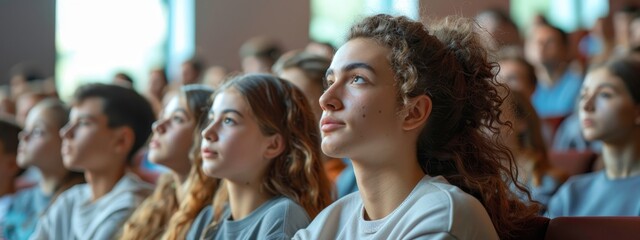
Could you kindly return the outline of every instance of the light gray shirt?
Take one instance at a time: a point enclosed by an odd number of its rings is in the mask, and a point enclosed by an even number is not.
[[[94,239],[98,240],[107,239],[113,239],[115,234],[119,231],[126,220],[153,189],[151,185],[141,180],[133,173],[127,173],[119,180],[110,192],[95,201],[91,202],[92,190],[88,184],[80,184],[73,187],[61,194],[43,217],[39,221],[35,231],[30,239],[63,239],[67,240],[82,239]]]
[[[309,224],[310,220],[306,211],[299,205],[290,199],[285,197],[276,197],[266,202],[259,207],[246,217],[238,221],[234,221],[231,216],[230,208],[227,206],[223,212],[222,221],[214,227],[209,227],[213,217],[213,208],[209,206],[202,210],[194,221],[187,235],[187,239],[290,239],[294,235],[296,231],[305,227]]]
[[[321,212],[306,229],[297,232],[293,239],[498,239],[498,236],[486,211],[482,205],[477,199],[458,188],[450,184],[441,176],[435,177],[425,176],[417,185],[402,203],[392,212],[382,219],[368,221],[364,219],[364,206],[359,192],[353,193],[337,201]]]
[[[551,218],[563,216],[640,216],[640,176],[612,180],[607,177],[605,171],[601,170],[596,172],[574,176],[567,181],[550,200],[547,215]]]

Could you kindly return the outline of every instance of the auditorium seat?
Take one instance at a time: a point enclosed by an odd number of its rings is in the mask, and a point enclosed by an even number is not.
[[[558,217],[551,220],[548,225],[545,238],[543,239],[550,240],[596,239],[635,240],[640,239],[640,217]]]

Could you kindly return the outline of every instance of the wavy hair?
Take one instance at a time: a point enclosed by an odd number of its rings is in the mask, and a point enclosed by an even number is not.
[[[200,167],[202,160],[199,155],[200,140],[199,135],[200,128],[194,127],[194,139],[189,158],[193,163],[186,181],[182,184],[175,174],[163,174],[160,178],[153,194],[141,204],[124,225],[121,239],[156,239],[169,235],[174,239],[186,237],[186,231],[197,214],[212,198],[215,182],[205,177]],[[209,103],[209,98],[213,90],[203,85],[194,85],[181,86],[179,97],[185,100],[192,115],[197,122],[198,127],[205,118]],[[185,189],[187,195],[180,201],[178,195],[180,189]]]
[[[331,203],[330,184],[324,172],[322,163],[320,159],[320,139],[319,130],[314,119],[314,114],[310,111],[310,107],[303,93],[291,83],[271,75],[259,74],[251,74],[235,78],[224,84],[216,92],[213,96],[232,88],[237,91],[245,98],[257,120],[262,133],[268,136],[280,134],[285,144],[285,150],[271,161],[268,167],[261,188],[272,196],[286,196],[302,206],[311,218],[315,217],[319,212]],[[228,201],[228,194],[224,183],[216,194],[213,205],[215,219],[209,226],[215,226],[218,222],[225,205]]]
[[[478,199],[486,209],[500,238],[509,238],[514,231],[524,230],[527,221],[537,215],[539,205],[525,205],[508,188],[509,182],[513,182],[519,189],[528,194],[526,188],[516,181],[517,173],[512,153],[499,140],[500,125],[511,125],[500,119],[501,111],[500,107],[504,100],[497,89],[505,87],[497,82],[495,75],[498,63],[490,63],[480,37],[474,30],[477,24],[467,18],[449,17],[426,25],[403,17],[396,17],[380,14],[365,19],[351,28],[347,39],[365,38],[371,39],[391,50],[390,59],[391,67],[395,73],[398,104],[403,107],[415,96],[428,95],[432,101],[432,112],[417,141],[417,154],[419,163],[426,174],[443,176],[452,184]],[[488,129],[492,134],[484,134],[482,129]],[[503,165],[501,161],[508,161],[507,166]]]

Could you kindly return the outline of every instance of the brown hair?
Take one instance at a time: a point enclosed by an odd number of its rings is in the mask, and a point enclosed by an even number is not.
[[[481,38],[474,30],[474,23],[469,19],[449,17],[437,22],[431,23],[429,29],[419,22],[413,21],[405,17],[396,17],[380,14],[365,19],[351,28],[348,39],[364,38],[371,39],[391,50],[390,62],[396,78],[398,101],[401,105],[407,104],[411,98],[427,94],[431,99],[433,104],[431,114],[419,137],[417,144],[419,162],[424,172],[430,175],[442,175],[451,183],[478,199],[486,209],[500,238],[509,238],[514,231],[522,230],[527,221],[537,214],[539,205],[525,205],[510,191],[504,177],[528,194],[527,190],[517,181],[515,166],[512,154],[498,139],[499,125],[508,124],[500,120],[502,99],[496,87],[506,88],[496,81],[494,69],[498,64],[488,62],[486,50],[482,47]],[[483,128],[489,129],[495,136],[490,137],[482,132]],[[510,163],[506,166],[502,166],[503,159]]]
[[[188,193],[180,203],[178,199],[178,185],[182,184],[174,174],[166,174],[161,176],[152,195],[141,204],[124,225],[121,239],[157,239],[164,235],[169,235],[173,239],[184,238],[189,227],[196,214],[212,199],[215,181],[204,176],[200,166],[202,160],[199,155],[200,140],[199,135],[200,128],[196,127],[194,131],[194,140],[189,157],[192,162],[191,170],[183,186]],[[206,116],[207,109],[212,89],[202,85],[193,84],[180,87],[180,97],[184,99],[198,126]],[[190,211],[185,211],[183,205],[188,205]]]
[[[244,96],[256,118],[262,133],[268,136],[280,133],[286,146],[284,151],[270,162],[262,186],[263,190],[274,196],[284,196],[294,201],[302,206],[311,218],[315,217],[319,212],[331,203],[330,184],[324,172],[320,157],[320,135],[314,116],[306,99],[302,92],[292,84],[288,82],[271,75],[259,74],[251,74],[238,77],[224,84],[215,94],[218,94],[232,88]],[[216,226],[228,197],[224,186],[216,194],[213,206],[215,219],[210,226]]]
[[[330,60],[322,56],[306,52],[298,52],[287,58],[282,57],[274,64],[273,68],[273,72],[279,74],[286,69],[295,68],[302,70],[306,77],[312,81],[319,86],[323,87],[325,74],[331,63]]]
[[[519,153],[516,158],[531,162],[531,168],[527,169],[531,173],[526,175],[531,177],[533,186],[538,186],[542,183],[542,178],[545,174],[549,174],[555,178],[558,182],[564,182],[568,176],[558,170],[554,170],[549,160],[547,148],[542,135],[541,122],[534,108],[529,100],[522,94],[516,91],[511,91],[509,95],[506,99],[505,106],[508,107],[507,111],[512,111],[517,120],[525,123],[526,127],[524,131],[520,132],[516,132],[517,136],[517,144],[519,149]]]

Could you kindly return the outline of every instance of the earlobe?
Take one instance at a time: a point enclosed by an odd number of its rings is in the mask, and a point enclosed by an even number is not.
[[[422,126],[427,120],[430,115],[432,108],[432,102],[430,97],[426,95],[422,95],[412,99],[405,109],[406,112],[403,123],[403,130],[408,131],[413,130]]]
[[[284,150],[285,148],[284,144],[285,146],[284,140],[281,134],[274,134],[273,136],[269,137],[269,142],[264,154],[265,159],[272,159],[276,157],[281,154]]]
[[[130,150],[133,146],[133,144],[135,137],[134,133],[132,129],[128,127],[123,127],[117,130],[117,132],[115,149],[116,150],[118,154],[123,154],[127,155]]]

